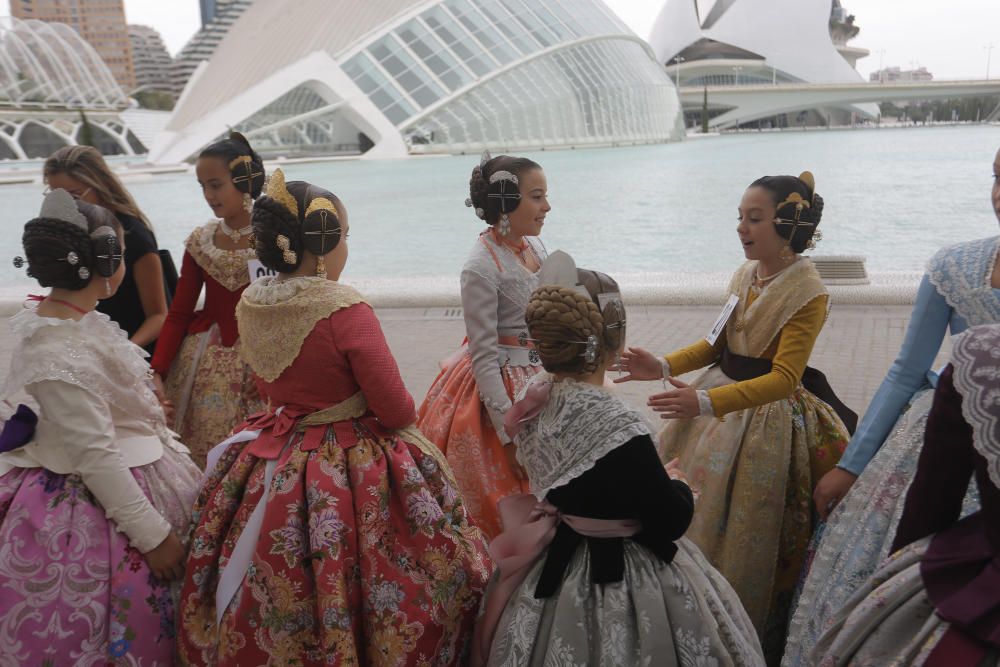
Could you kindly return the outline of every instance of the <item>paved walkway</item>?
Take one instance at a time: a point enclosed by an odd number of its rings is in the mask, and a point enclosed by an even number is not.
[[[811,364],[825,373],[836,392],[849,407],[862,414],[900,347],[910,312],[910,306],[842,306],[835,306],[813,353]],[[419,404],[438,372],[438,360],[445,358],[459,345],[465,333],[460,310],[455,308],[384,308],[377,310],[388,340],[396,357],[407,386]],[[683,306],[631,306],[629,310],[628,340],[631,345],[644,347],[659,354],[696,341],[706,333],[718,314],[719,307]],[[658,383],[635,382],[622,385],[622,392],[637,405],[644,405],[646,395],[660,388]],[[0,368],[9,368],[13,341],[5,318],[0,321]],[[946,359],[951,346],[947,340],[938,361]]]

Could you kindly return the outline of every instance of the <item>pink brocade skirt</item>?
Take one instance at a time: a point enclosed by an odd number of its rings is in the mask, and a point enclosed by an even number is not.
[[[175,606],[178,587],[155,581],[143,557],[119,531],[78,476],[55,474],[43,468],[14,468],[0,479],[0,666],[41,665],[118,665],[171,666],[175,660]],[[151,503],[184,539],[201,474],[187,455],[166,448],[161,460],[131,471]]]

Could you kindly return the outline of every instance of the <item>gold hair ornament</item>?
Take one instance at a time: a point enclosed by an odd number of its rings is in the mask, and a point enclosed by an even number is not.
[[[282,256],[283,260],[286,264],[294,266],[297,262],[297,254],[290,247],[290,239],[286,236],[282,235],[278,235],[276,239],[276,245],[282,252]]]
[[[268,183],[267,195],[271,198],[279,203],[291,213],[294,217],[298,218],[298,205],[295,199],[287,189],[284,174],[280,168],[274,171]]]

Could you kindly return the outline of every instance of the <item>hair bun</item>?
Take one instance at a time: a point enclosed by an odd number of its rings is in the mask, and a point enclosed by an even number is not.
[[[472,171],[469,184],[469,204],[473,208],[476,215],[480,220],[486,220],[486,211],[489,199],[489,184],[480,165],[476,165]]]

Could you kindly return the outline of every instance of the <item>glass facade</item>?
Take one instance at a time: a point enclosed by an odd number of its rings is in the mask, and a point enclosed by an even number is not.
[[[646,48],[600,0],[444,0],[376,37],[342,62],[343,70],[402,133],[413,150],[451,152],[491,145],[530,146],[534,145],[595,144],[662,141],[677,137],[679,104],[671,82]]]

